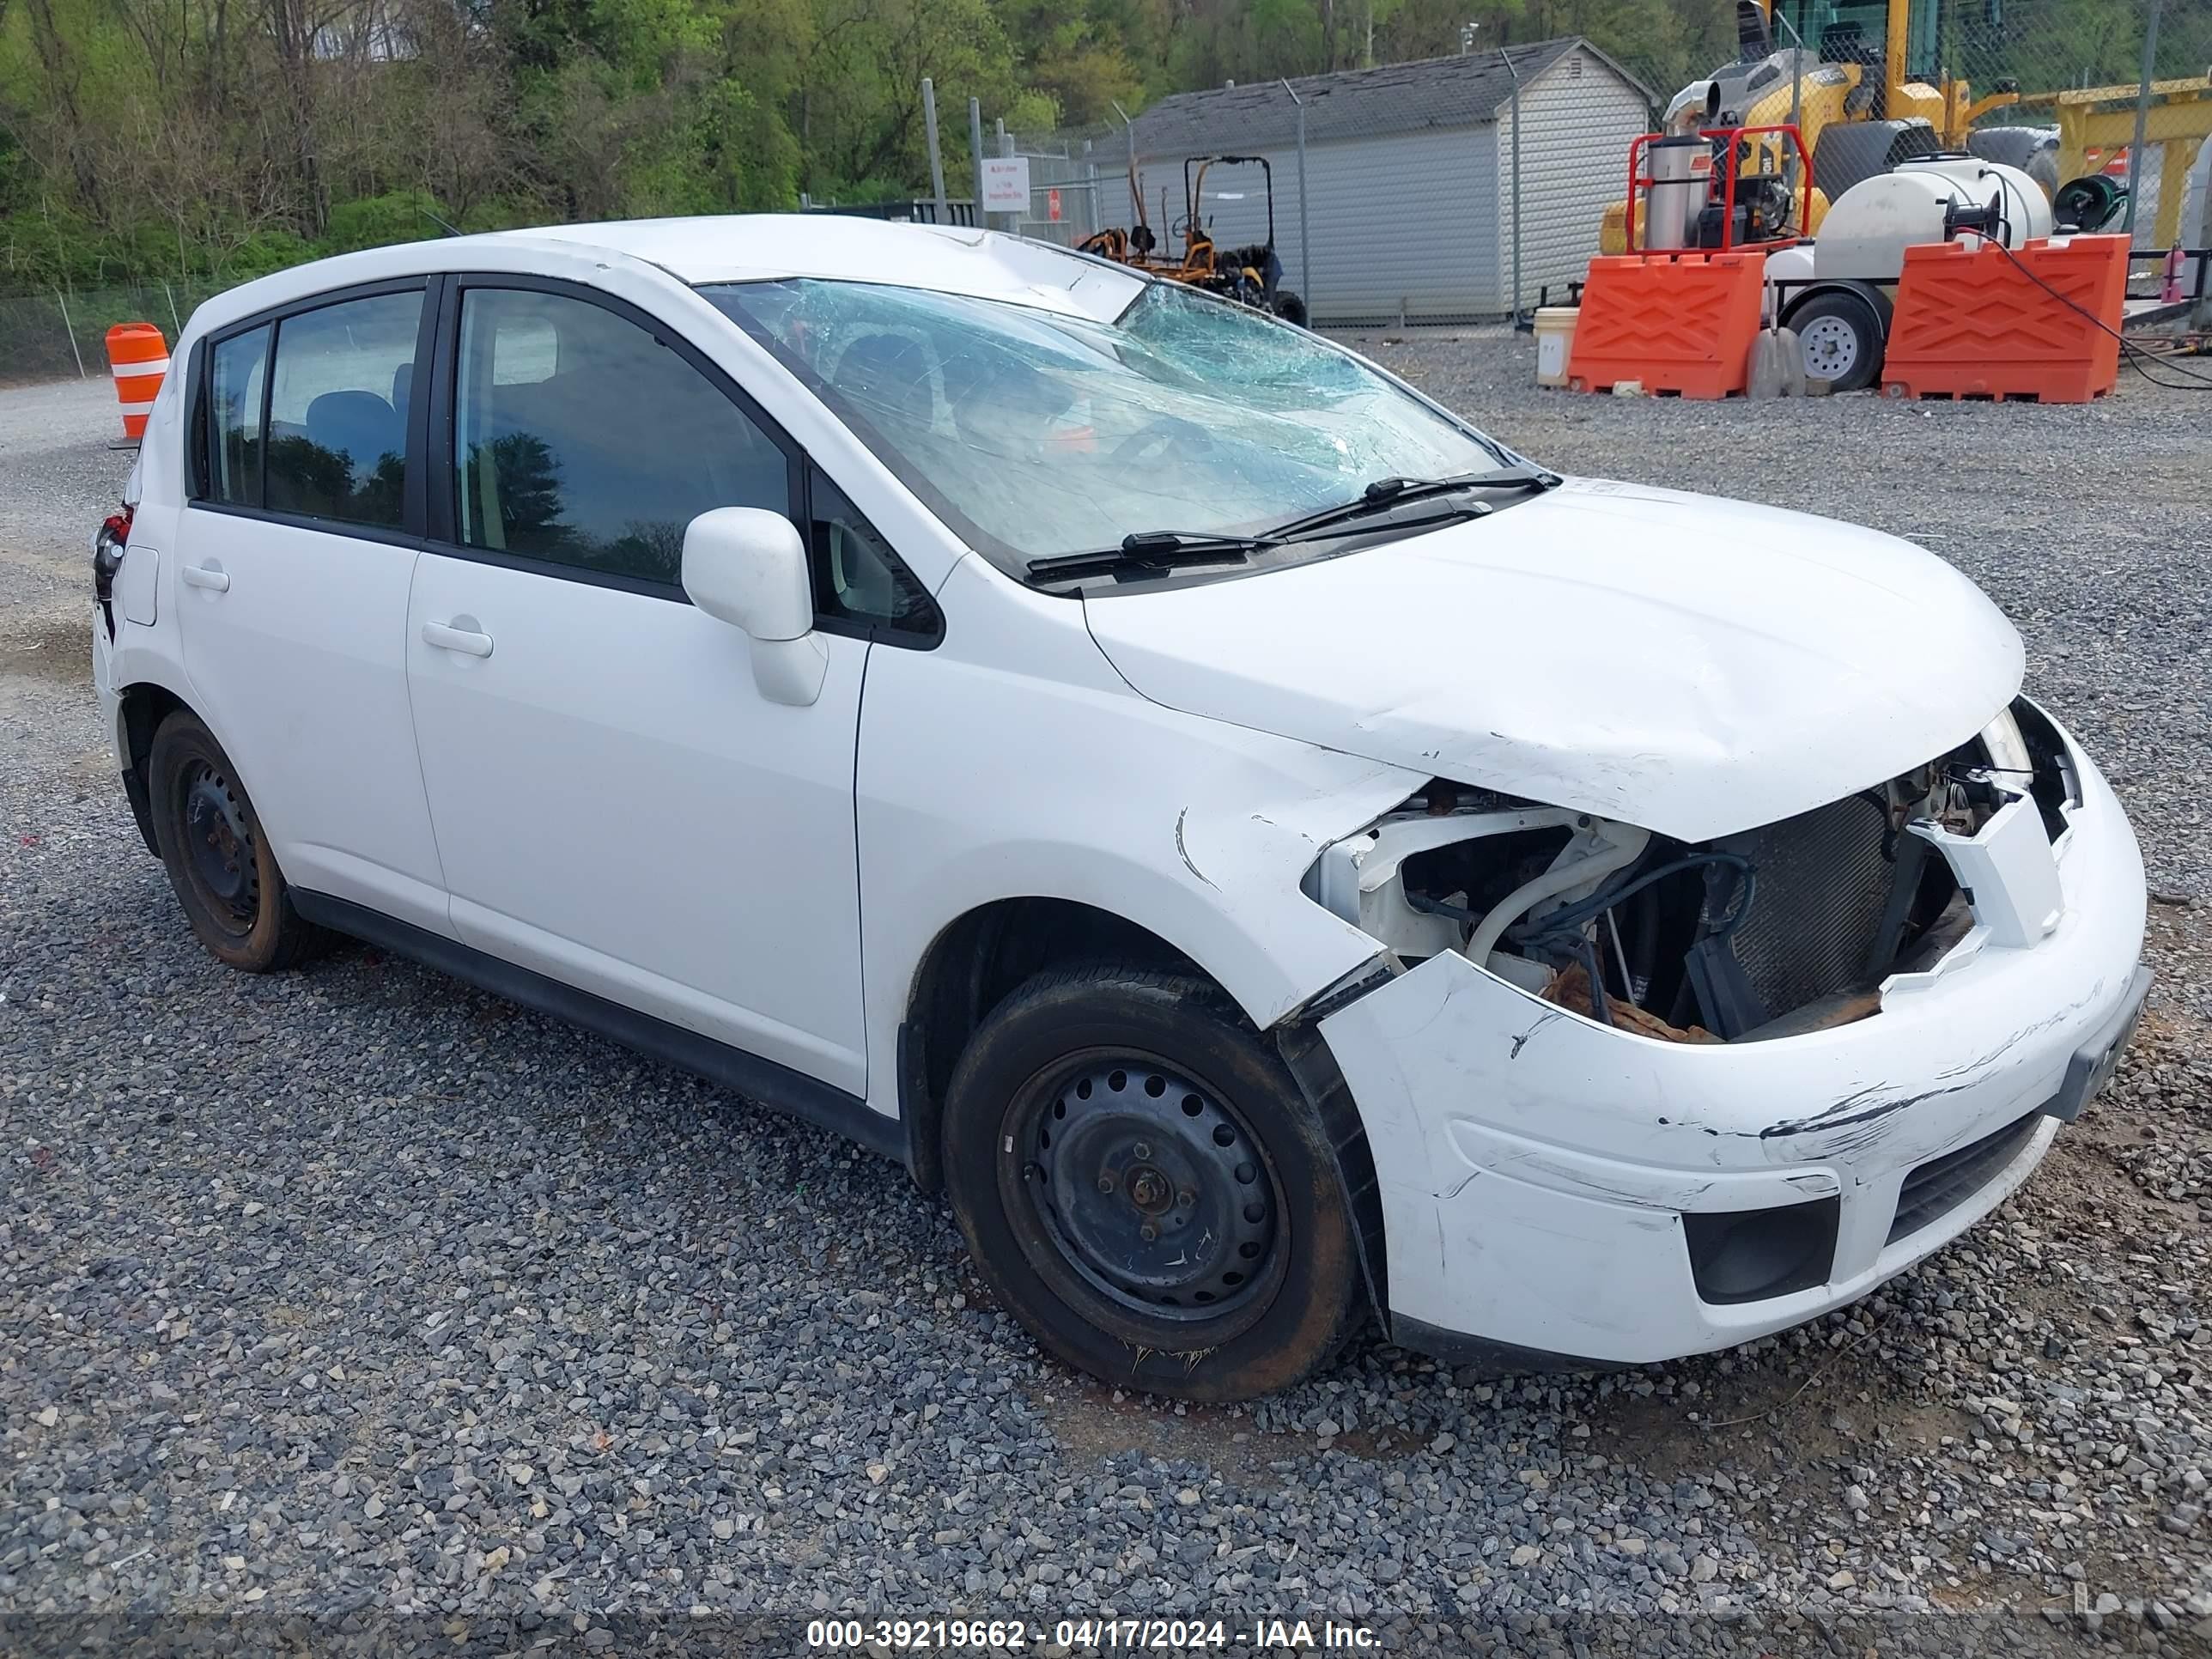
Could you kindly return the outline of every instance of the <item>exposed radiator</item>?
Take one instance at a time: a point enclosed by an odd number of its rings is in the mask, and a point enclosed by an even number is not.
[[[1851,797],[1774,824],[1715,842],[1714,848],[1744,857],[1756,872],[1748,915],[1707,951],[1698,992],[1711,1029],[1730,1036],[1831,995],[1869,988],[1887,969],[1874,958],[1900,871],[1917,874],[1917,847],[1905,837],[1900,866],[1883,857],[1887,816],[1870,799]],[[1714,866],[1709,876],[1704,926],[1718,927],[1740,899],[1740,878],[1730,866]]]

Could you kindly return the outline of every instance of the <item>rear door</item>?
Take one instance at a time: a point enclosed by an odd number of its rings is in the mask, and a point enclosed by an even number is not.
[[[446,901],[407,701],[406,614],[422,523],[422,436],[411,386],[436,313],[421,278],[331,294],[214,337],[204,354],[191,500],[179,517],[174,554],[182,650],[198,710],[239,769],[289,881],[297,887],[346,899],[450,936]]]
[[[414,720],[458,936],[471,945],[860,1095],[866,1087],[853,787],[857,721],[867,641],[861,633],[823,634],[829,665],[819,697],[806,708],[767,701],[755,686],[747,635],[694,608],[680,584],[683,532],[697,513],[733,504],[793,514],[803,477],[797,453],[737,388],[664,324],[591,289],[521,277],[456,278],[433,390],[435,547],[420,564],[406,635]]]

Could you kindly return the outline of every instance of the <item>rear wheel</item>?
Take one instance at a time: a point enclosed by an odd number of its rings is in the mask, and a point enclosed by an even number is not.
[[[173,889],[196,934],[218,960],[245,971],[264,972],[295,965],[322,944],[326,935],[299,916],[234,766],[201,720],[180,709],[168,715],[155,733],[149,755],[148,783],[155,839]]]
[[[1300,326],[1307,325],[1309,314],[1305,302],[1297,293],[1285,289],[1278,292],[1273,305],[1276,314],[1286,321]]]
[[[1862,295],[1846,289],[1831,289],[1812,295],[1790,312],[1784,321],[1799,335],[1807,376],[1827,380],[1835,392],[1861,390],[1873,384],[1879,374],[1884,354],[1884,323],[1872,302]]]
[[[1211,986],[1133,968],[1108,966],[1047,973],[1021,987],[988,1018],[962,1058],[949,1090],[944,1130],[946,1183],[979,1273],[1008,1309],[1051,1352],[1105,1381],[1200,1401],[1249,1398],[1291,1383],[1330,1359],[1364,1314],[1352,1224],[1323,1127],[1277,1056]]]

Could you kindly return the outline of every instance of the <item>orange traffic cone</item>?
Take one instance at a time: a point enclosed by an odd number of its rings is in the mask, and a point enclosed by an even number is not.
[[[121,408],[125,440],[135,444],[142,440],[151,408],[169,366],[168,349],[162,331],[150,323],[135,322],[117,325],[107,331],[106,340],[110,365]]]

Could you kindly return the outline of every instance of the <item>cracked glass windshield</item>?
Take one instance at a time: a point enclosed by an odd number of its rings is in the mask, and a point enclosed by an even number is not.
[[[847,281],[800,279],[706,286],[701,291],[807,381],[909,489],[981,552],[1018,576],[1036,558],[1115,549],[1133,533],[1241,534],[1348,501],[1380,478],[1442,478],[1492,469],[1505,459],[1480,439],[1320,338],[1170,283],[1150,283],[1113,323],[1005,301]]]

